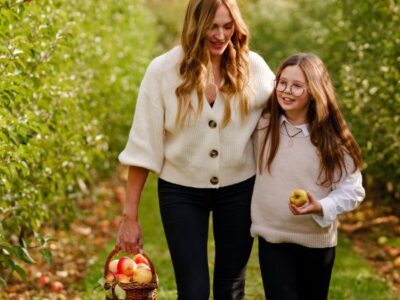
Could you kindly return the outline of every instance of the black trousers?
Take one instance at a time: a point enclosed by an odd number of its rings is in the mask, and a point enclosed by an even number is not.
[[[213,284],[214,300],[229,300],[244,299],[245,270],[251,251],[253,240],[250,234],[251,219],[250,214],[250,203],[255,177],[253,177],[240,183],[216,189],[206,189],[187,187],[167,182],[159,178],[158,189],[162,221],[174,269],[179,300],[209,300],[210,286],[207,248],[210,212],[212,212],[213,228],[215,243],[215,262]]]
[[[335,256],[335,247],[329,248],[309,248],[297,244],[283,243],[276,244],[270,243],[259,237],[259,258],[265,294],[268,300],[327,300],[330,282]]]

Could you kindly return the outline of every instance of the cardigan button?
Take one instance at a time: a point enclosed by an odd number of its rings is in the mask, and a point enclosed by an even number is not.
[[[212,150],[211,150],[209,154],[210,156],[210,157],[214,158],[218,156],[218,151],[214,149]]]
[[[216,185],[220,182],[219,181],[218,177],[215,177],[215,176],[211,178],[210,181],[211,184]]]
[[[217,123],[213,120],[210,120],[208,124],[210,128],[216,128],[217,127]]]

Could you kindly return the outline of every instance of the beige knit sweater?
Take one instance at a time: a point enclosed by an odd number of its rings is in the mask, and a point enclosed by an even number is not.
[[[271,173],[257,174],[252,200],[251,213],[252,218],[251,235],[259,236],[272,243],[294,243],[313,248],[322,248],[335,246],[337,242],[337,221],[327,227],[323,228],[317,224],[311,215],[293,215],[288,206],[288,199],[292,189],[301,188],[309,192],[317,199],[321,199],[327,196],[331,191],[331,187],[323,187],[317,184],[317,179],[319,174],[320,160],[316,149],[312,144],[309,137],[305,137],[303,133],[293,137],[293,142],[289,144],[289,138],[283,126],[281,126],[280,143],[276,156],[272,164]],[[256,148],[257,156],[261,138],[265,135],[268,119],[261,118],[258,127],[263,129],[256,131]],[[289,134],[293,135],[298,129],[286,122]]]
[[[202,188],[216,188],[240,182],[254,175],[256,171],[253,147],[251,140],[251,136],[255,128],[263,108],[273,88],[274,75],[261,56],[253,52],[249,52],[250,75],[250,112],[246,121],[242,122],[237,106],[237,102],[232,101],[232,120],[225,128],[221,126],[224,114],[224,101],[219,93],[212,108],[205,99],[202,112],[198,118],[191,117],[189,124],[182,129],[178,128],[175,123],[178,106],[178,101],[175,93],[176,87],[182,82],[177,70],[184,54],[180,45],[153,60],[147,70],[141,85],[137,101],[134,119],[126,147],[119,156],[120,162],[124,164],[143,167],[155,172],[164,180],[181,185]],[[191,96],[192,103],[196,110],[198,103],[196,94],[194,91]]]

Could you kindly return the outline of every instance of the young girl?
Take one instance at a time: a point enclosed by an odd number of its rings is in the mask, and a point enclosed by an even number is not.
[[[327,299],[337,240],[337,215],[354,209],[365,197],[360,170],[362,162],[359,148],[348,128],[338,107],[330,77],[322,61],[315,54],[297,54],[286,59],[277,71],[275,89],[260,120],[254,135],[258,160],[258,172],[253,193],[251,210],[252,218],[251,234],[259,237],[259,257],[265,293],[268,300],[296,299],[300,300]],[[300,207],[290,203],[289,196],[294,189],[307,190],[308,202]]]

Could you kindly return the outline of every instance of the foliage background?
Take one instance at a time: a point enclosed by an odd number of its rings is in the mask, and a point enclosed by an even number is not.
[[[125,142],[127,132],[134,108],[134,99],[141,77],[152,51],[155,40],[153,32],[145,32],[142,28],[151,28],[153,23],[143,1],[121,1],[37,0],[30,2],[2,0],[0,4],[0,186],[0,282],[4,281],[14,270],[23,276],[23,271],[17,261],[32,262],[28,249],[37,246],[49,260],[51,255],[47,248],[47,240],[40,235],[40,227],[46,222],[50,222],[55,226],[66,226],[79,212],[74,209],[78,200],[90,193],[90,185],[98,175],[105,174],[115,166],[117,154]],[[31,243],[29,239],[34,233],[36,239]]]
[[[0,0],[0,244],[0,283],[4,284],[13,271],[25,276],[20,262],[31,263],[30,249],[40,250],[45,257],[51,258],[46,239],[40,235],[42,225],[49,223],[56,227],[65,226],[79,214],[75,207],[82,197],[91,195],[96,202],[96,197],[91,192],[91,185],[101,176],[106,176],[116,166],[116,157],[126,140],[134,109],[134,100],[143,72],[150,59],[178,42],[187,1],[171,0],[105,0],[101,1],[57,0]],[[249,0],[239,2],[252,34],[251,48],[261,54],[274,70],[285,57],[295,52],[315,52],[325,61],[334,80],[341,107],[354,134],[362,149],[365,162],[365,183],[378,204],[385,199],[393,207],[400,207],[400,97],[399,90],[400,42],[399,5],[397,0],[365,0],[361,1],[339,0],[314,1],[310,0]]]

